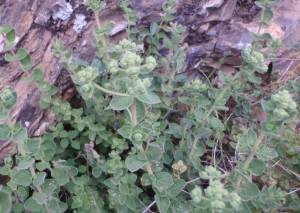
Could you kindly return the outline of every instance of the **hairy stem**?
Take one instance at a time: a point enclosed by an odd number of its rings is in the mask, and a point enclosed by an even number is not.
[[[242,169],[245,170],[247,169],[249,165],[255,154],[255,153],[263,139],[265,135],[265,133],[261,132],[254,145],[252,149],[250,154],[247,159],[243,165]],[[242,176],[239,176],[237,182],[236,189],[238,189],[240,185],[242,178]]]
[[[95,18],[98,30],[99,29],[101,29],[101,26],[99,18],[97,12],[94,12],[95,16]],[[101,38],[101,42],[104,47],[106,47],[105,37],[102,35]],[[108,53],[104,53],[106,59],[109,60],[110,60],[110,55]]]
[[[132,105],[131,106],[132,123],[132,127],[136,126],[137,122],[136,117],[137,119],[136,114],[136,101],[134,100]],[[149,163],[148,162],[145,166],[146,169],[149,174],[153,174],[153,172]],[[143,147],[144,146],[140,146],[140,148],[139,148],[141,152],[145,153],[145,151]]]
[[[104,92],[109,94],[119,96],[128,97],[131,95],[124,93],[120,93],[112,91],[109,90],[102,87],[95,83],[92,84],[98,89]]]
[[[214,106],[223,96],[230,87],[235,80],[236,79],[241,75],[241,72],[237,72],[233,78],[232,78],[231,82],[227,85],[226,86],[219,95],[216,99],[213,106],[211,108],[207,114],[201,126],[202,127],[204,127],[206,124],[209,117],[214,110]],[[196,136],[194,141],[193,142],[189,156],[188,165],[188,173],[190,173],[190,162],[191,164],[190,157],[192,156],[196,149],[196,145],[199,139],[201,138],[202,134],[200,134]]]
[[[181,139],[179,143],[180,144],[180,148],[182,148],[184,146],[185,142],[184,138],[185,139],[186,132],[189,124],[189,121],[186,121],[186,125],[185,123],[183,134]],[[193,101],[191,107],[189,114],[190,114],[190,115],[194,113],[196,99],[196,95],[194,95]]]

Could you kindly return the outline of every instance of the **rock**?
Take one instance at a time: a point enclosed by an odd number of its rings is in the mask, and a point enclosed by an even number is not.
[[[251,45],[252,40],[249,34],[251,32],[257,33],[259,24],[258,20],[260,14],[260,10],[252,1],[241,1],[237,4],[237,0],[227,0],[218,8],[208,9],[205,15],[197,10],[206,3],[201,0],[194,11],[190,6],[190,13],[179,9],[179,22],[187,27],[188,35],[184,41],[189,44],[186,54],[186,64],[185,69],[190,69],[209,53],[215,62],[226,55],[226,64],[232,66],[238,66],[242,63],[242,59],[240,55],[241,50]],[[273,8],[274,16],[269,27],[265,26],[261,27],[261,33],[270,33],[274,39],[281,39],[286,44],[294,43],[300,40],[299,27],[300,29],[300,13],[296,12],[300,10],[300,3],[296,0],[289,1],[285,0]],[[283,57],[287,58],[292,51],[291,51],[287,44],[286,46],[276,51],[278,57]],[[274,70],[279,69],[283,69],[289,65],[290,61],[279,61],[274,64]],[[185,2],[179,6],[185,8]],[[191,17],[191,13],[198,14]],[[291,64],[298,64],[297,60]]]

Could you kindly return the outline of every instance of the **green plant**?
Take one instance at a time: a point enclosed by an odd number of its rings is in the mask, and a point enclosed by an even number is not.
[[[261,25],[268,25],[272,17],[272,10],[266,10],[279,2],[264,0],[256,1],[257,5],[263,9],[258,34],[251,34],[254,44],[241,52],[244,62],[235,76],[218,73],[224,85],[218,89],[209,78],[203,83],[199,78],[191,79],[179,71],[183,68],[186,45],[181,45],[180,40],[185,28],[173,21],[175,0],[169,0],[163,7],[162,22],[152,23],[149,29],[139,29],[135,27],[136,12],[129,8],[129,2],[123,1],[120,5],[128,22],[128,39],[124,39],[115,44],[110,43],[109,34],[115,25],[111,22],[102,26],[96,13],[105,7],[105,3],[95,0],[87,0],[86,6],[95,12],[97,27],[93,31],[95,39],[93,45],[97,47],[96,58],[89,64],[79,59],[72,59],[72,50],[64,50],[63,42],[58,42],[53,45],[55,53],[60,54],[60,62],[69,72],[74,83],[84,102],[80,108],[72,108],[69,103],[54,96],[59,89],[44,81],[43,73],[39,68],[29,72],[34,63],[25,49],[19,49],[14,55],[12,51],[5,55],[6,61],[20,61],[23,71],[32,73],[22,79],[27,82],[33,82],[42,93],[40,107],[44,109],[49,108],[55,113],[58,123],[54,126],[50,126],[50,131],[38,138],[28,138],[26,129],[19,123],[13,124],[9,116],[9,112],[17,102],[17,94],[8,86],[0,95],[0,120],[6,120],[6,124],[0,124],[0,140],[11,140],[17,144],[16,167],[11,156],[6,157],[4,167],[0,167],[0,173],[12,177],[6,187],[0,187],[0,196],[7,200],[6,205],[0,204],[1,212],[129,212],[147,212],[151,207],[162,213],[179,212],[249,212],[254,210],[268,212],[280,207],[296,209],[300,201],[294,192],[289,194],[280,185],[268,184],[271,177],[279,173],[270,165],[275,161],[282,160],[287,166],[292,157],[294,162],[299,162],[298,143],[289,141],[298,137],[294,130],[294,122],[298,113],[300,85],[297,79],[288,83],[284,88],[272,95],[270,101],[261,100],[262,109],[267,115],[266,120],[260,124],[252,118],[250,104],[243,94],[250,93],[254,99],[262,81],[255,73],[264,73],[268,70],[264,60],[272,55],[281,44],[280,40],[273,40],[270,34],[260,34]],[[12,26],[4,25],[0,32],[7,37],[7,50],[12,50],[15,32]],[[235,101],[236,105],[233,110],[225,106],[229,99]],[[241,117],[243,122],[235,124],[230,117]],[[262,54],[260,50],[266,45],[269,52]],[[226,144],[221,143],[227,136],[231,141]],[[161,48],[168,50],[162,55]],[[283,205],[282,200],[290,202]],[[232,164],[229,170],[226,164]]]

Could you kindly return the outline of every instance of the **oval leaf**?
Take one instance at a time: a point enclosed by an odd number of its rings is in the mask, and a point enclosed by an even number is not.
[[[109,106],[114,110],[123,110],[129,108],[132,104],[134,99],[132,98],[134,97],[124,97],[118,96],[114,98],[111,101]]]

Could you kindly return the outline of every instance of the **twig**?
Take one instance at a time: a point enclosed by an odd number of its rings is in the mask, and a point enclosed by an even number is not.
[[[155,200],[141,213],[145,213],[149,211],[152,206],[156,203],[156,200]]]
[[[291,61],[288,66],[285,70],[283,74],[281,75],[279,79],[278,78],[276,82],[279,82],[287,72],[292,64],[293,64],[293,61]]]

